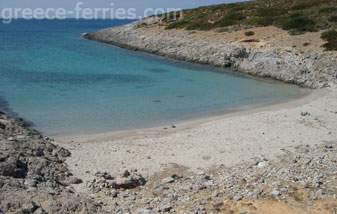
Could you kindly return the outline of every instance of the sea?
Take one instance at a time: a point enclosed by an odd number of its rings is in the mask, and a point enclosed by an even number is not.
[[[83,33],[126,24],[132,20],[85,20],[67,19],[65,20],[16,20],[9,24],[0,24],[0,110],[14,116],[18,116],[30,122],[33,128],[49,136],[62,136],[100,133],[114,131],[145,128],[168,125],[188,120],[198,119],[215,114],[226,113],[226,109],[233,109],[254,104],[262,104],[297,98],[303,94],[297,87],[274,81],[252,78],[226,69],[178,61],[140,52],[126,50],[115,46],[88,40],[82,37]]]

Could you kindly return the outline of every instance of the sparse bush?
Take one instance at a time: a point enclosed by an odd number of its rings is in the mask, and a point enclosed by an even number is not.
[[[238,21],[243,20],[246,18],[243,14],[237,13],[229,13],[227,14],[221,19],[215,23],[215,26],[220,27],[227,27],[233,25]]]
[[[321,36],[322,39],[326,41],[328,42],[323,45],[323,47],[324,47],[326,51],[337,51],[337,31],[335,30],[328,30],[330,31],[323,32]]]
[[[331,22],[337,22],[337,16],[335,15],[336,16],[331,16],[328,20]]]
[[[319,13],[331,13],[337,11],[337,7],[324,7],[326,8],[321,8],[319,11]]]
[[[306,42],[302,45],[305,47],[310,45],[312,43]]]
[[[300,2],[296,3],[289,9],[294,10],[303,10],[314,6],[315,4],[312,2]]]
[[[247,20],[246,23],[250,25],[257,26],[268,26],[273,25],[274,21],[274,18],[272,17],[254,17],[254,18]]]
[[[256,10],[256,14],[255,15],[259,17],[272,17],[279,16],[286,13],[287,11],[283,8],[269,7],[265,7],[267,8],[259,8]]]
[[[209,30],[213,28],[213,24],[205,21],[201,22],[198,22],[190,23],[186,26],[186,30]]]
[[[255,35],[254,31],[248,31],[246,32],[245,33],[246,36],[251,36]]]
[[[330,30],[322,33],[321,38],[327,41],[334,41],[332,40],[336,41],[337,39],[337,31],[335,30]]]
[[[165,28],[167,29],[182,28],[183,28],[189,23],[186,21],[177,21],[179,22],[174,22],[170,24]]]

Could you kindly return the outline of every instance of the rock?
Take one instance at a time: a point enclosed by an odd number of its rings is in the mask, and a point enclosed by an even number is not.
[[[159,209],[164,212],[168,212],[172,209],[172,205],[168,204],[164,205]]]
[[[81,184],[83,182],[80,178],[74,177],[72,177],[69,182],[71,184]]]
[[[0,171],[1,175],[6,176],[8,176],[16,178],[23,178],[25,177],[28,170],[27,167],[27,165],[17,158],[11,157],[4,161],[5,162],[0,163]]]
[[[146,184],[146,180],[141,174],[136,171],[138,170],[131,170],[128,177],[127,178],[122,180],[121,182],[117,182],[117,186],[118,188],[131,189],[135,188],[139,186],[145,185]]]
[[[171,176],[163,179],[162,178],[162,183],[172,183],[176,180]]]
[[[320,189],[316,191],[315,194],[314,199],[318,199],[322,194],[323,196],[323,191],[324,190]]]
[[[101,213],[101,206],[96,204],[90,199],[78,194],[69,186],[69,175],[71,174],[64,163],[65,157],[68,151],[56,145],[52,144],[53,140],[48,138],[44,138],[41,134],[34,130],[29,129],[29,125],[20,119],[12,118],[0,113],[0,122],[6,124],[6,130],[0,129],[0,190],[1,200],[0,207],[1,213],[44,213],[71,213],[81,213],[85,214],[94,213]]]
[[[218,208],[224,205],[224,202],[222,201],[217,201],[219,202],[215,202],[211,205],[213,205],[213,207]]]
[[[235,195],[237,196],[234,196],[233,200],[235,201],[239,201],[243,199],[244,198],[240,195]]]
[[[326,143],[325,148],[329,149],[333,149],[333,145],[331,144],[327,144]]]
[[[63,148],[60,148],[57,152],[57,154],[61,156],[62,157],[69,157],[71,154],[69,151]]]
[[[272,195],[276,197],[276,196],[280,196],[282,194],[276,189],[274,189],[271,193]]]
[[[111,194],[111,196],[115,198],[116,197],[118,197],[119,192],[116,190],[112,190],[110,194]]]
[[[311,114],[308,112],[301,112],[301,116],[309,116]]]
[[[269,162],[263,161],[259,163],[258,162],[258,166],[257,164],[258,168],[264,168],[268,167],[269,164],[267,163]]]
[[[1,123],[0,124],[0,129],[6,129],[6,125],[5,125]]]
[[[130,176],[130,172],[127,170],[126,169],[122,176],[125,177],[126,177]]]
[[[148,208],[140,208],[137,210],[137,214],[155,214],[157,213],[152,210]]]

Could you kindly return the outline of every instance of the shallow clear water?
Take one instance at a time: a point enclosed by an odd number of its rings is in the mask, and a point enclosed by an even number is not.
[[[8,25],[0,25],[0,109],[7,112],[16,113],[35,124],[35,128],[49,135],[62,135],[92,133],[124,129],[143,128],[163,124],[169,124],[187,118],[199,117],[229,107],[273,101],[297,97],[300,93],[295,87],[278,83],[257,80],[210,67],[174,61],[143,53],[124,50],[113,46],[86,40],[81,37],[81,33],[126,23],[126,21],[78,21],[74,20],[54,21],[26,21],[20,20]]]

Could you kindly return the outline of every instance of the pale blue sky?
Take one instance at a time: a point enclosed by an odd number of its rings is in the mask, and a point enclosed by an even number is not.
[[[51,1],[49,0],[0,0],[0,10],[2,11],[3,8],[44,8],[64,8],[67,10],[72,10],[76,5],[76,3],[80,1],[84,3],[83,7],[94,8],[102,8],[111,7],[109,3],[114,3],[114,8],[137,8],[137,15],[143,15],[144,9],[149,8],[164,8],[162,9],[171,8],[192,8],[200,6],[215,4],[227,3],[241,1],[243,0],[56,0]]]

